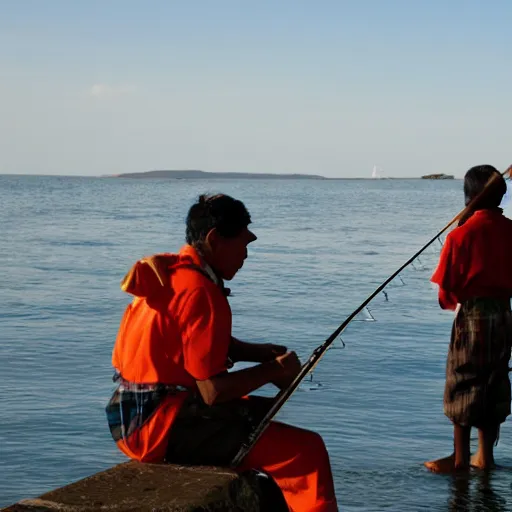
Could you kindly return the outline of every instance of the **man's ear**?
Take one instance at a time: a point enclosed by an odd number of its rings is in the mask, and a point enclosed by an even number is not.
[[[212,252],[213,251],[217,248],[220,240],[220,236],[216,228],[212,228],[207,234],[205,238],[205,242]]]

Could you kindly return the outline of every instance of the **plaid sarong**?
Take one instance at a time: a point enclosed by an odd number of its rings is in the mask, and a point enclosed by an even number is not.
[[[118,385],[106,407],[106,411],[107,419],[112,437],[116,442],[122,439],[126,439],[130,436],[148,420],[161,403],[163,399],[170,395],[175,394],[179,392],[186,391],[185,387],[159,384],[137,384],[126,381],[116,373],[113,379]]]
[[[509,363],[511,355],[512,337],[512,316],[509,300],[486,298],[473,298],[462,304],[454,320],[447,360],[444,399],[444,413],[453,423],[463,426],[473,426],[479,428],[494,427],[502,424],[511,412],[511,387],[509,377]]]

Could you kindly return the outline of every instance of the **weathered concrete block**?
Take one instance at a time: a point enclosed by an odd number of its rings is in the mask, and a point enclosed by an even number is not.
[[[276,501],[276,508],[268,508],[268,489],[263,489],[251,478],[245,477],[227,469],[208,467],[189,467],[159,464],[142,464],[130,461],[61,488],[48,492],[35,499],[26,499],[4,509],[3,512],[86,512],[99,511],[126,512],[130,511],[151,512],[207,512],[214,511],[259,512],[265,510],[282,510]]]

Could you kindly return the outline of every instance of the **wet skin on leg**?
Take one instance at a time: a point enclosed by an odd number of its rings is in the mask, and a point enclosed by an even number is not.
[[[471,427],[467,427],[455,424],[454,425],[454,452],[448,457],[426,462],[425,465],[430,471],[438,473],[450,473],[469,470],[470,466],[470,437]]]
[[[479,434],[479,443],[477,452],[471,459],[471,466],[479,469],[486,470],[495,469],[495,464],[493,451],[494,449],[494,445],[498,436],[499,426],[491,426],[486,428],[481,428],[478,430]]]

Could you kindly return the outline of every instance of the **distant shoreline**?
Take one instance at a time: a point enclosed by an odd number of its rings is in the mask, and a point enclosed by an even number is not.
[[[297,179],[320,180],[329,179],[320,175],[300,174],[283,174],[261,173],[224,172],[210,172],[198,170],[154,170],[152,171],[116,174],[109,177],[118,178],[143,179],[153,178],[168,179],[259,179]]]
[[[240,180],[247,179],[300,180],[370,180],[374,181],[383,180],[411,180],[427,179],[423,176],[415,177],[386,177],[382,178],[364,177],[327,177],[319,175],[303,174],[244,173],[240,172],[220,172],[193,170],[155,170],[153,171],[115,174],[101,176],[105,178],[149,179],[185,179],[189,180],[200,179],[231,179]]]
[[[148,171],[143,172],[97,175],[44,174],[16,173],[0,173],[0,177],[39,177],[56,178],[117,179],[130,179],[189,180],[203,180],[207,179],[222,180],[281,180],[285,181],[302,180],[325,181],[343,181],[345,180],[358,181],[415,180],[431,180],[422,176],[410,177],[387,177],[374,178],[370,176],[364,177],[327,177],[319,175],[299,174],[246,173],[236,172],[217,172],[195,171]],[[453,177],[449,180],[462,180],[462,178]]]

